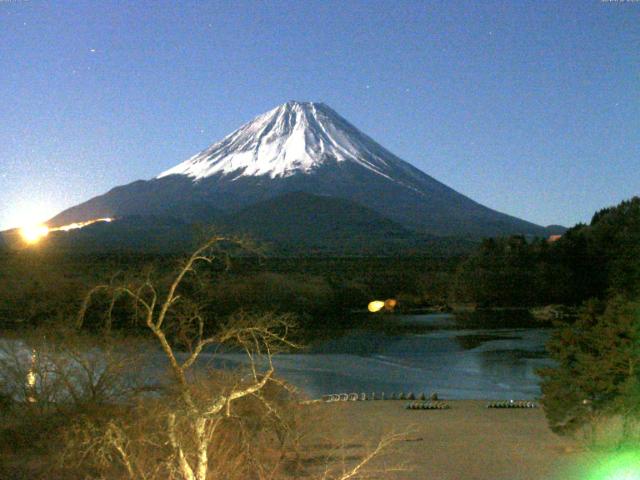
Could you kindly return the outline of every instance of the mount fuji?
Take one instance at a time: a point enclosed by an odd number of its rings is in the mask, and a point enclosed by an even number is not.
[[[396,226],[398,230],[438,236],[465,236],[474,238],[507,234],[546,235],[550,232],[543,227],[488,208],[459,193],[399,158],[359,130],[325,104],[291,101],[262,114],[210,147],[150,180],[141,180],[119,187],[60,213],[46,223],[52,227],[104,217],[122,217],[171,218],[186,222],[206,222],[238,225],[239,217],[252,224],[255,219],[252,211],[268,216],[270,212],[297,212],[301,202],[313,198],[312,204],[318,206],[325,199],[333,201],[330,209],[337,218],[346,210],[378,218]],[[307,207],[303,216],[310,224],[315,218],[314,209]],[[336,200],[349,207],[336,208]],[[325,211],[325,222],[332,216]],[[375,231],[377,222],[370,227]]]

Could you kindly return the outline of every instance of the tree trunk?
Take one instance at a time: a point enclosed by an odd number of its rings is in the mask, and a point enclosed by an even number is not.
[[[168,418],[168,433],[171,445],[173,448],[176,454],[178,462],[178,468],[183,480],[197,480],[190,465],[189,464],[180,445],[176,436],[175,425],[175,414],[171,413]]]
[[[197,443],[197,459],[196,476],[197,480],[206,480],[208,468],[208,440],[206,429],[207,420],[201,417],[196,420],[195,424]]]

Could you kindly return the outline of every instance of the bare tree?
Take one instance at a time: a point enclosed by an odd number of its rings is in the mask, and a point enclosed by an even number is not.
[[[130,368],[130,364],[141,358],[131,342],[89,336],[59,325],[47,325],[30,332],[22,332],[18,338],[5,338],[0,341],[0,384],[4,393],[17,402],[41,413],[68,407],[80,409],[90,406],[120,402],[140,385],[137,376]]]
[[[106,305],[105,335],[110,335],[115,304],[121,299],[128,298],[146,329],[160,348],[168,363],[170,381],[162,395],[139,397],[134,404],[99,422],[91,420],[77,423],[67,436],[66,463],[90,462],[92,470],[105,472],[104,478],[124,477],[131,479],[206,480],[210,478],[272,480],[290,475],[291,464],[285,457],[289,452],[300,458],[297,448],[302,442],[302,435],[297,427],[308,408],[300,407],[295,389],[275,376],[273,355],[285,349],[297,348],[288,335],[295,324],[292,315],[270,313],[258,315],[240,311],[211,331],[198,302],[190,299],[184,287],[187,277],[194,274],[197,265],[226,259],[219,245],[229,239],[214,236],[194,252],[177,271],[163,290],[148,276],[139,283],[99,285],[86,295],[77,318],[77,327],[82,328],[95,295],[106,295],[109,299]],[[402,436],[389,434],[357,460],[328,466],[321,478],[340,480],[371,478],[370,463]],[[203,379],[201,367],[195,368],[205,351],[211,350],[215,353],[228,346],[243,354],[244,364],[237,372],[224,369],[210,372]]]
[[[234,419],[234,405],[241,399],[256,399],[273,416],[277,417],[277,410],[262,393],[270,383],[288,387],[274,377],[273,354],[282,349],[296,347],[286,336],[293,325],[292,316],[271,314],[258,316],[240,313],[209,335],[205,334],[205,321],[197,305],[182,297],[179,291],[186,276],[193,272],[198,263],[210,263],[221,255],[216,247],[226,238],[214,236],[191,255],[173,278],[166,293],[162,296],[149,278],[137,285],[101,285],[92,289],[85,298],[77,318],[77,326],[81,329],[93,296],[101,291],[111,294],[107,318],[107,330],[111,324],[111,315],[116,299],[124,296],[129,298],[140,312],[143,323],[157,341],[169,364],[174,395],[166,399],[176,403],[164,412],[167,441],[171,451],[170,460],[165,467],[172,477],[188,480],[206,480],[210,467],[210,445],[224,419]],[[231,383],[203,390],[194,380],[193,368],[205,348],[234,343],[244,351],[248,365],[248,374],[239,376]],[[140,478],[142,470],[136,467],[129,450],[124,429],[111,422],[103,436],[131,478]],[[188,349],[186,353],[180,352],[176,347],[177,340]]]
[[[372,467],[372,463],[377,460],[381,460],[384,454],[389,452],[393,446],[402,441],[407,440],[409,434],[405,433],[388,433],[380,438],[378,442],[371,446],[356,460],[348,463],[344,457],[338,462],[332,460],[332,455],[328,456],[324,471],[320,480],[359,480],[379,478],[388,478],[392,473],[409,471],[408,468],[394,460],[391,465],[384,465],[378,468]]]

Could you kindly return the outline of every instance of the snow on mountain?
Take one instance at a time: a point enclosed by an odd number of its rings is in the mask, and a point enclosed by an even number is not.
[[[434,235],[464,235],[478,237],[518,233],[534,235],[546,235],[544,228],[526,221],[495,211],[476,202],[402,160],[360,131],[328,106],[318,103],[291,101],[261,115],[203,151],[152,179],[121,186],[60,213],[48,222],[54,226],[104,217],[147,216],[169,216],[189,222],[196,221],[213,222],[222,215],[233,215],[241,210],[293,192],[300,192],[325,198],[339,198],[363,206],[411,230]],[[302,206],[291,205],[292,210]]]
[[[377,174],[390,179],[389,173],[393,167],[389,161],[390,153],[370,138],[359,131],[333,110],[322,103],[300,102],[291,101],[257,117],[220,141],[182,163],[160,174],[157,179],[174,174],[186,175],[197,180],[221,173],[234,177],[267,175],[271,178],[286,177],[299,173],[310,173],[328,159],[338,162],[352,161]]]

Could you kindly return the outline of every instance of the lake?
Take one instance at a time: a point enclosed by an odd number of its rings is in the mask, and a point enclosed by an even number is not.
[[[314,343],[303,353],[279,354],[274,361],[278,375],[293,383],[314,399],[328,393],[371,392],[390,394],[399,392],[419,394],[437,392],[441,398],[458,399],[532,399],[540,396],[539,379],[535,372],[540,367],[552,365],[545,352],[544,346],[552,330],[545,328],[524,328],[518,318],[502,318],[492,322],[478,321],[472,317],[462,318],[449,314],[425,315],[390,315],[382,322],[376,322],[375,328],[358,328],[347,332],[338,338]],[[240,355],[226,354],[224,358],[235,363],[241,359]],[[486,328],[472,327],[478,323],[489,324]]]
[[[295,385],[313,399],[332,393],[384,393],[388,397],[394,393],[430,394],[436,392],[443,399],[534,399],[540,396],[539,379],[535,373],[538,368],[552,364],[543,348],[551,333],[551,329],[525,327],[534,324],[526,313],[485,312],[480,314],[454,315],[450,314],[354,316],[353,323],[356,327],[327,336],[327,331],[301,352],[275,355],[274,360],[277,375]],[[153,384],[162,378],[167,366],[166,356],[147,343],[145,357],[131,375],[144,379],[144,383]],[[209,368],[233,368],[246,361],[245,354],[202,352],[195,369],[206,376]],[[30,349],[22,345],[22,355],[28,364],[30,358]],[[183,353],[177,356],[183,360],[187,355]]]

